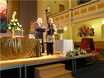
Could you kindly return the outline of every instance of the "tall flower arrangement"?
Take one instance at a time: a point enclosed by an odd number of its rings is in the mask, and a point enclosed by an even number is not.
[[[12,18],[8,25],[7,30],[11,31],[12,38],[15,38],[16,36],[16,31],[20,31],[23,30],[22,25],[20,25],[18,19],[15,19],[16,13],[17,15],[16,11],[14,11],[12,17]],[[23,33],[22,31],[22,35],[23,37]]]
[[[84,25],[79,28],[78,36],[82,37],[83,36],[94,36],[94,32],[95,34],[94,29],[95,28],[90,28],[87,26]]]
[[[13,19],[9,22],[8,27],[7,29],[11,31],[13,29],[18,31],[22,29],[22,25],[20,25],[18,19],[14,19],[13,21]]]
[[[34,34],[35,32],[34,26],[36,22],[35,21],[31,21],[30,24],[29,34]]]
[[[57,33],[61,34],[64,33],[64,27],[61,22],[60,24],[59,22],[57,29]]]
[[[14,11],[12,17],[12,18],[8,25],[7,29],[11,31],[14,30],[21,30],[22,29],[22,25],[20,25],[18,19],[15,19],[17,13],[15,12],[17,11]]]

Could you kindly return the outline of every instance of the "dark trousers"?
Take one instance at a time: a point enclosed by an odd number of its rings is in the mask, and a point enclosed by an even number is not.
[[[47,43],[47,54],[53,54],[53,43]]]
[[[41,42],[42,48],[42,53],[44,53],[44,46],[43,37],[42,39],[42,44]]]

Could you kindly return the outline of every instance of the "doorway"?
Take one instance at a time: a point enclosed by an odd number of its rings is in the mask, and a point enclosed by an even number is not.
[[[60,4],[59,5],[59,12],[61,12],[65,10],[65,6]]]

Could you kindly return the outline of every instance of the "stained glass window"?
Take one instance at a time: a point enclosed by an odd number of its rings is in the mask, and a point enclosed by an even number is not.
[[[7,0],[0,0],[0,33],[6,33],[7,23]]]

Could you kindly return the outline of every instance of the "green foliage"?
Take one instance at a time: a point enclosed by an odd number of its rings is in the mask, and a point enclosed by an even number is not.
[[[29,30],[29,34],[34,34],[35,32],[36,31]]]

